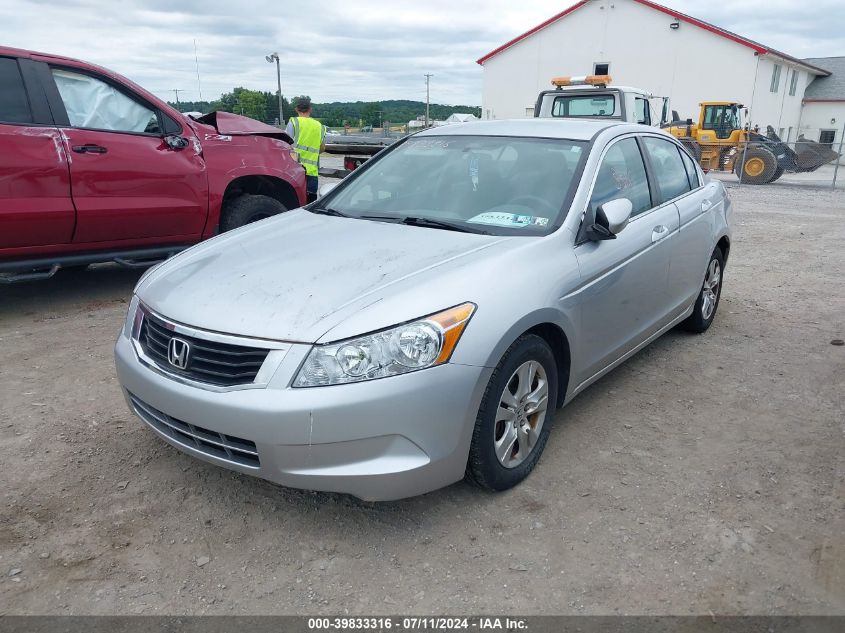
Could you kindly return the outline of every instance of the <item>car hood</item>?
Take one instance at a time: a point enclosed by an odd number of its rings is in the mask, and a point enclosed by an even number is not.
[[[232,113],[221,111],[215,111],[208,114],[192,119],[198,122],[213,127],[220,135],[249,135],[266,136],[280,139],[290,143],[294,142],[285,131],[250,118]]]
[[[227,233],[183,252],[154,269],[140,281],[136,291],[143,303],[160,314],[181,323],[208,330],[252,337],[310,343],[317,342],[324,334],[361,309],[384,301],[391,309],[370,311],[376,315],[358,334],[379,329],[449,307],[449,296],[428,297],[417,291],[424,279],[430,283],[433,277],[446,277],[469,262],[494,255],[500,245],[514,239],[395,224],[317,215],[304,210],[297,210]]]

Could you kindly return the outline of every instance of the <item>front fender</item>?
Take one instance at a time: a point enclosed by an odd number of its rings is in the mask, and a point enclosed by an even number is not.
[[[218,225],[225,193],[234,180],[247,176],[261,176],[284,182],[292,187],[301,205],[306,203],[306,183],[305,172],[301,165],[290,157],[291,145],[281,140],[258,136],[231,136],[226,140],[216,140],[203,143],[203,154],[206,160],[209,178],[209,216],[204,233],[207,238]]]

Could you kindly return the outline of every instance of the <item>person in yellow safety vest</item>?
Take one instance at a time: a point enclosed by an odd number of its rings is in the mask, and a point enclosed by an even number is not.
[[[326,127],[311,116],[312,110],[310,99],[300,98],[294,106],[298,116],[290,118],[286,127],[286,133],[294,139],[294,148],[306,172],[307,188],[307,201],[311,202],[317,199],[319,166],[319,155],[325,148]]]

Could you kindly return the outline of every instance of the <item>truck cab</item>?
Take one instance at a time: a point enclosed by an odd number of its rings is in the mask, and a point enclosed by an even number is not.
[[[669,97],[659,97],[639,88],[624,86],[611,86],[611,77],[607,75],[591,75],[579,77],[559,77],[552,79],[553,89],[542,91],[538,96],[535,106],[534,114],[535,118],[583,118],[616,120],[658,127],[669,120]]]
[[[128,265],[144,266],[221,232],[297,207],[305,203],[305,171],[295,158],[291,139],[283,130],[223,111],[191,119],[123,76],[81,60],[0,46],[0,283],[49,277],[61,268],[113,261]]]

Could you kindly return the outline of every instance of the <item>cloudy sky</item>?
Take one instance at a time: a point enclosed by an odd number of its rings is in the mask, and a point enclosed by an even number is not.
[[[424,73],[432,73],[432,102],[479,105],[481,97],[481,69],[474,61],[501,44],[569,6],[575,0],[435,0],[397,1],[313,0],[295,3],[287,0],[1,0],[3,19],[1,44],[84,58],[122,73],[163,98],[172,100],[175,87],[183,100],[199,99],[193,47],[197,43],[202,95],[207,101],[236,86],[275,91],[275,70],[263,57],[278,50],[282,65],[282,87],[284,95],[310,94],[315,101],[425,99]],[[662,3],[798,57],[845,55],[845,2],[841,0],[666,0]]]

